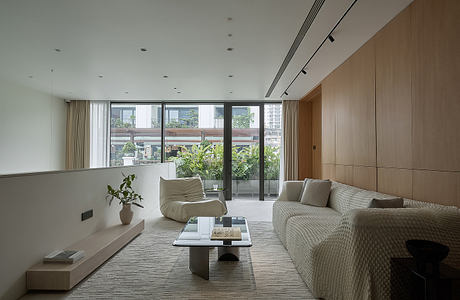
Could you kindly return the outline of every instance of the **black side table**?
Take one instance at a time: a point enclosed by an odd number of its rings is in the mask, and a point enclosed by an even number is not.
[[[441,262],[439,269],[439,276],[435,276],[428,272],[418,272],[414,258],[391,258],[391,299],[396,299],[401,300],[406,299],[429,300],[443,300],[460,299],[460,270],[456,269]]]

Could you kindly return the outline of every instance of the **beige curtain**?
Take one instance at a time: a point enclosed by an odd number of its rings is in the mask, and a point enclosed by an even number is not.
[[[282,104],[283,114],[283,144],[284,148],[283,163],[284,170],[283,175],[283,181],[292,180],[298,180],[298,106],[299,108],[298,101],[290,100],[284,100]]]
[[[71,101],[69,104],[67,114],[66,139],[66,169],[74,169],[89,168],[90,164],[90,101]]]

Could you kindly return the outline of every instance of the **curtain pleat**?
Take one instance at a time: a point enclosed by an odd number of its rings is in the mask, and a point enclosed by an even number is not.
[[[66,139],[66,169],[74,169],[89,168],[90,164],[90,101],[82,101],[70,101],[67,114]]]
[[[109,167],[109,160],[108,131],[109,133],[108,127],[109,109],[110,105],[109,101],[90,101],[90,111],[91,115],[90,120],[90,167],[92,168]]]
[[[292,180],[298,180],[298,101],[288,100],[284,100],[282,104],[283,114],[283,151],[283,181]]]

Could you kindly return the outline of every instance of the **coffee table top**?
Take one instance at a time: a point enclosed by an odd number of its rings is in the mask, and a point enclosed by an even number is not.
[[[191,217],[177,238],[173,243],[173,246],[186,247],[251,247],[252,245],[251,239],[246,218],[234,216],[230,217]],[[223,227],[224,221],[230,223],[231,219],[231,227],[240,227],[243,239],[235,241],[210,240],[212,231],[214,227]],[[225,220],[224,218],[229,218]]]

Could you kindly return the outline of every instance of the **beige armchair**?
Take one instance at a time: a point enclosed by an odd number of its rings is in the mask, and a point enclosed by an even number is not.
[[[160,210],[165,217],[181,222],[187,222],[191,216],[210,216],[219,217],[227,213],[225,202],[215,199],[205,199],[202,181],[199,177],[172,179],[165,179],[160,176]]]

